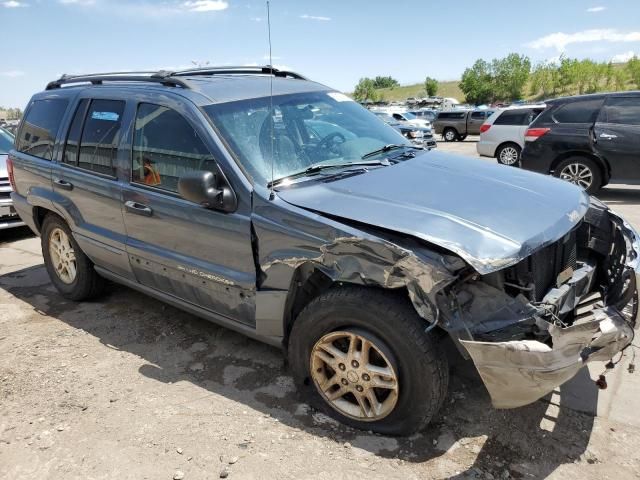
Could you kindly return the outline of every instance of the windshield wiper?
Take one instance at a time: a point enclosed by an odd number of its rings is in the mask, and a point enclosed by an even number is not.
[[[421,150],[424,148],[416,146],[403,144],[388,144],[376,150],[370,152],[362,156],[361,159],[366,159],[374,156],[383,153],[398,149],[405,148],[413,149],[417,150]]]
[[[386,158],[381,160],[378,160],[362,162],[349,162],[330,164],[320,164],[312,165],[303,170],[291,174],[274,180],[266,185],[269,188],[286,180],[290,180],[318,173],[324,170],[337,168],[371,166],[388,166],[392,164]]]

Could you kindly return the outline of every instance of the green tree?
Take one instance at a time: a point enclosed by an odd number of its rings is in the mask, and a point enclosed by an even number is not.
[[[493,75],[495,88],[494,93],[494,97],[506,100],[516,100],[522,98],[524,88],[529,78],[531,70],[531,63],[528,57],[514,53],[510,53],[507,57],[500,59],[493,59],[491,66],[491,70]]]
[[[425,90],[428,96],[435,96],[437,93],[439,87],[439,83],[435,78],[429,77],[427,76],[424,83],[425,87]]]
[[[465,95],[465,98],[468,103],[479,104],[487,103],[494,99],[494,81],[490,63],[478,58],[471,68],[465,69],[460,82],[459,87]]]
[[[636,88],[640,89],[640,60],[637,55],[628,61],[626,66],[626,70],[632,82]]]
[[[390,76],[377,76],[373,79],[374,87],[375,89],[384,88],[391,88],[396,87],[400,85],[398,81]]]
[[[536,65],[533,70],[530,77],[530,96],[537,96],[541,94],[544,98],[555,94],[555,79],[557,68],[552,62],[543,62]]]
[[[356,85],[353,96],[358,101],[375,101],[379,100],[379,92],[376,90],[374,80],[366,77],[360,79],[359,83]]]

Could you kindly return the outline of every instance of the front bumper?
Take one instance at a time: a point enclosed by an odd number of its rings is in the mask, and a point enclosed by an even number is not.
[[[569,327],[549,326],[552,346],[535,340],[525,340],[498,342],[487,342],[460,340],[472,359],[491,397],[493,405],[497,408],[515,408],[529,404],[546,395],[571,378],[584,366],[593,361],[606,361],[624,349],[633,341],[635,331],[640,325],[640,309],[621,312],[612,306],[605,306],[592,310],[591,320],[576,321]],[[627,245],[627,255],[626,268],[632,269],[635,279],[635,297],[637,303],[640,284],[640,235],[620,217],[609,210],[610,214],[623,230]]]

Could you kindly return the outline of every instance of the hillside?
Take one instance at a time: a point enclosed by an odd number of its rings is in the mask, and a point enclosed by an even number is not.
[[[402,101],[409,97],[422,97],[426,96],[423,83],[417,83],[419,84],[408,85],[391,88],[378,89],[377,91],[382,94],[382,99],[388,101]],[[458,86],[459,80],[452,81],[440,82],[437,94],[438,96],[447,97],[453,97],[463,102],[464,96]]]

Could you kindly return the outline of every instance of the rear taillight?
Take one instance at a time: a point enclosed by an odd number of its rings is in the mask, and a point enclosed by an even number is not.
[[[532,142],[538,139],[543,136],[550,131],[550,128],[528,128],[525,134],[525,141]]]
[[[13,164],[13,160],[11,156],[9,156],[6,161],[6,165],[9,179],[11,187],[13,191],[16,191],[16,187],[14,175]]]
[[[483,133],[487,131],[491,128],[491,125],[489,124],[482,124],[480,128],[480,133]]]

